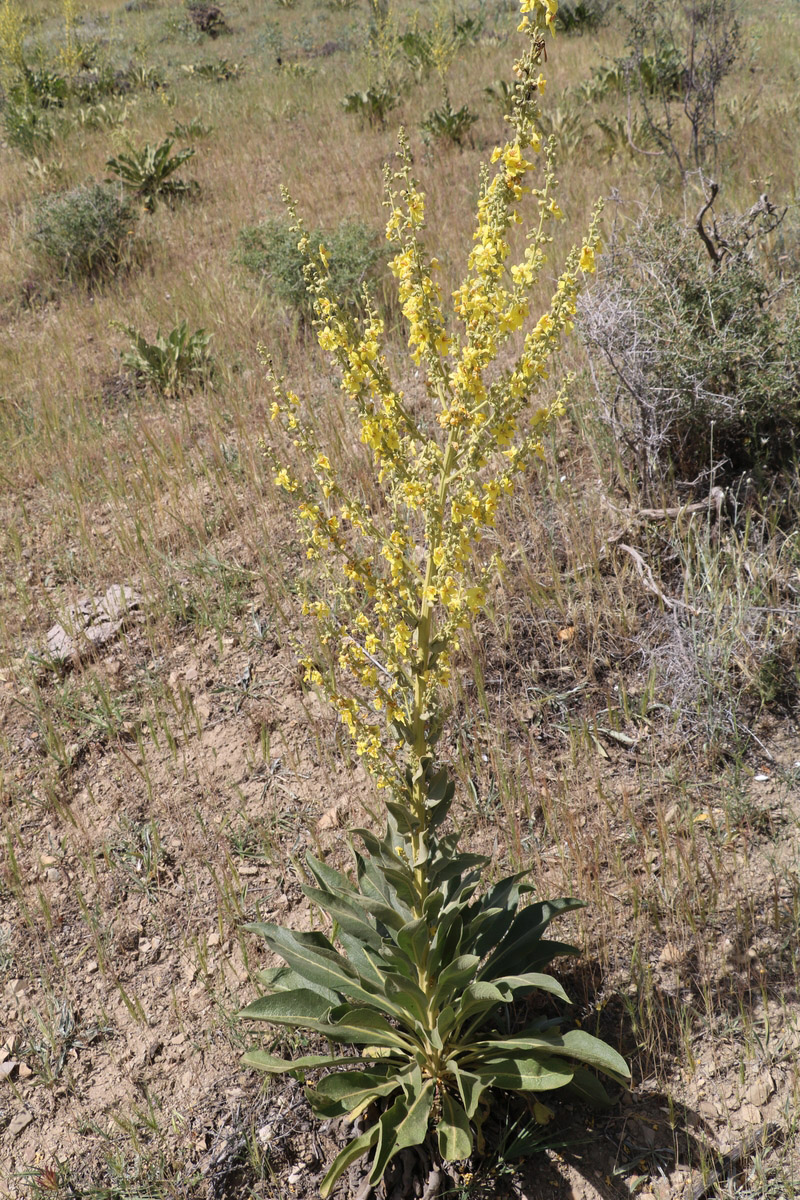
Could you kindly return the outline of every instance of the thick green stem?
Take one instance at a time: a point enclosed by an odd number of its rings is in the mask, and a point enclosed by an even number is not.
[[[430,648],[434,639],[433,602],[430,592],[436,568],[435,557],[439,544],[448,489],[458,456],[458,445],[454,430],[448,440],[443,458],[438,497],[439,522],[434,522],[431,531],[417,626],[417,663],[414,682],[414,698],[411,720],[413,739],[413,754],[416,768],[411,800],[417,824],[412,836],[417,896],[415,916],[421,920],[429,891],[427,856],[429,831],[429,811],[427,807],[427,784],[421,768],[422,762],[430,757],[432,750],[428,738],[425,704],[430,666]],[[429,1001],[429,1016],[432,1023],[437,1019],[432,1004],[435,982],[428,969],[427,947],[422,962],[417,964],[419,985]]]

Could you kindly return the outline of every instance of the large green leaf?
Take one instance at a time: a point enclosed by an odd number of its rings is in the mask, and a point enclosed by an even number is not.
[[[467,853],[462,853],[450,856],[444,856],[433,864],[429,872],[432,883],[437,885],[452,879],[457,879],[463,885],[478,881],[478,876],[469,877],[468,873],[477,867],[484,867],[489,860],[484,855]]]
[[[575,1096],[581,1101],[598,1110],[609,1107],[611,1102],[607,1092],[600,1080],[588,1070],[579,1066],[575,1066],[572,1080],[567,1089],[570,1094]]]
[[[380,899],[361,895],[358,899],[359,904],[379,922],[388,929],[397,932],[406,925],[407,919],[398,908]]]
[[[366,945],[376,949],[381,945],[381,937],[374,925],[368,921],[355,903],[326,891],[305,885],[302,890],[307,897],[336,921],[342,930],[357,938]]]
[[[267,939],[277,931],[289,934],[301,945],[330,950],[334,949],[333,944],[327,936],[320,931],[293,931],[285,930],[281,927],[269,922],[252,922],[244,926],[245,930]]]
[[[350,1142],[335,1158],[320,1186],[320,1194],[321,1200],[326,1200],[335,1184],[341,1175],[353,1162],[364,1154],[377,1140],[379,1131],[377,1123],[369,1128],[364,1134]]]
[[[469,1062],[469,1070],[485,1081],[484,1085],[512,1091],[532,1092],[558,1089],[570,1083],[573,1077],[573,1071],[562,1059],[547,1056],[544,1052],[521,1052],[505,1054],[480,1055],[478,1059]]]
[[[386,879],[379,860],[372,857],[366,858],[356,852],[355,857],[359,885],[364,895],[374,899],[381,899],[396,908],[401,908],[394,891]],[[412,919],[412,914],[410,909],[405,909],[406,919]]]
[[[459,1161],[468,1158],[472,1152],[473,1141],[468,1117],[464,1108],[445,1089],[441,1098],[442,1109],[437,1131],[439,1151],[443,1159],[447,1162]]]
[[[525,967],[525,973],[538,971],[549,964],[553,959],[562,956],[575,956],[581,952],[574,945],[540,938],[532,934],[511,945],[501,954],[491,956],[481,969],[480,977],[490,979],[518,972],[520,967]]]
[[[490,956],[481,973],[482,977],[493,977],[499,974],[517,972],[521,966],[527,971],[546,964],[557,953],[578,953],[573,947],[554,949],[563,945],[559,943],[542,941],[542,935],[550,921],[557,916],[585,906],[583,902],[570,897],[554,900],[537,902],[518,912],[505,936]],[[548,955],[546,948],[550,948],[552,952]]]
[[[427,998],[417,984],[400,976],[387,974],[385,981],[386,996],[394,1003],[402,1007],[405,1015],[403,1020],[404,1024],[416,1023],[424,1030],[430,1029],[431,1018],[428,1012]]]
[[[430,933],[427,921],[421,918],[407,923],[395,933],[395,939],[399,948],[403,951],[414,964],[422,964],[425,953],[430,944]]]
[[[405,1091],[381,1116],[378,1122],[378,1138],[369,1181],[374,1186],[380,1181],[388,1164],[395,1155],[405,1148],[421,1145],[427,1136],[429,1119],[434,1095],[434,1084],[432,1080],[423,1080],[418,1068],[413,1077],[405,1083]]]
[[[346,875],[318,859],[309,852],[305,857],[310,870],[321,887],[336,894],[343,895],[348,895],[355,890],[351,882]]]
[[[259,981],[272,991],[288,991],[305,988],[306,982],[301,976],[286,966],[282,966],[257,972],[256,977]],[[322,988],[313,989],[320,995],[328,999],[331,1005],[341,1003],[341,995],[331,990]]]
[[[629,1067],[620,1054],[605,1042],[582,1030],[573,1029],[563,1035],[563,1052],[623,1082],[629,1081],[631,1077]]]
[[[362,1056],[311,1055],[289,1060],[257,1050],[251,1050],[241,1057],[242,1067],[251,1067],[272,1074],[283,1074],[319,1068],[360,1064],[369,1061]]]
[[[327,1076],[315,1087],[306,1089],[309,1100],[316,1112],[328,1117],[347,1116],[347,1120],[354,1120],[371,1101],[379,1097],[387,1097],[402,1086],[401,1078],[395,1073],[388,1079],[386,1071],[357,1071],[335,1072]]]
[[[276,993],[258,998],[238,1013],[240,1018],[265,1021],[281,1025],[294,1025],[298,1027],[315,1028],[325,1021],[332,1007],[330,1001],[315,991],[305,988],[300,988],[295,990]]]
[[[435,995],[435,1003],[440,1004],[446,1003],[458,995],[463,989],[475,979],[480,962],[478,955],[465,954],[457,957],[440,972]]]
[[[572,1030],[563,1035],[541,1033],[527,1038],[524,1030],[519,1036],[497,1040],[476,1042],[475,1046],[484,1052],[491,1048],[501,1047],[504,1052],[525,1054],[532,1051],[573,1058],[598,1069],[613,1077],[624,1081],[630,1078],[630,1072],[625,1061],[616,1051],[601,1040],[581,1030]]]
[[[414,1053],[415,1045],[414,1041],[387,1021],[379,1012],[372,1008],[344,1005],[331,1011],[329,1021],[318,1026],[317,1031],[337,1042],[349,1044],[373,1045],[399,1049],[408,1054]]]
[[[474,1022],[478,1019],[482,1019],[498,1005],[509,1001],[511,997],[509,991],[504,991],[493,983],[479,981],[469,985],[465,990],[460,1000],[455,1006],[457,1023],[460,1028],[470,1019]]]
[[[477,1111],[482,1093],[490,1085],[485,1078],[471,1070],[462,1067],[454,1057],[447,1062],[447,1066],[455,1081],[467,1116],[471,1119]]]
[[[340,930],[339,941],[353,967],[368,985],[382,986],[384,973],[380,958],[369,951],[358,938]]]
[[[464,935],[464,924],[462,914],[457,905],[442,913],[437,931],[432,943],[430,957],[430,970],[437,975],[447,968],[458,956]]]
[[[376,1006],[396,1017],[403,1017],[402,1009],[393,1004],[381,995],[376,984],[374,993],[363,986],[354,969],[340,953],[306,942],[291,931],[275,926],[264,937],[271,949],[282,956],[287,964],[311,984],[337,991],[351,999]]]
[[[551,976],[542,973],[530,972],[522,975],[512,976],[506,976],[488,981],[499,987],[508,987],[514,996],[523,995],[535,990],[542,991],[556,996],[566,1003],[570,1003],[569,998],[560,983]]]

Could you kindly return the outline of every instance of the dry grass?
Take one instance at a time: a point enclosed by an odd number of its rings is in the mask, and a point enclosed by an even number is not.
[[[287,184],[309,224],[334,225],[346,214],[381,228],[381,170],[401,119],[412,131],[438,98],[435,78],[409,90],[385,130],[362,129],[339,105],[343,93],[368,82],[364,4],[340,13],[312,0],[290,7],[250,0],[224,5],[234,34],[196,42],[180,5],[155,2],[137,12],[110,0],[83,3],[79,28],[114,64],[158,66],[167,86],[108,101],[113,124],[94,129],[56,112],[60,134],[35,163],[0,145],[0,975],[7,1060],[22,1063],[0,1087],[0,1187],[6,1195],[116,1196],[286,1195],[293,1157],[312,1164],[316,1151],[286,1095],[262,1096],[236,1066],[244,1035],[230,1016],[249,995],[260,958],[241,923],[260,915],[307,925],[294,868],[307,847],[343,854],[338,825],[372,795],[333,718],[302,690],[289,647],[300,561],[287,508],[273,488],[259,445],[269,404],[257,344],[270,346],[298,391],[312,398],[354,486],[367,486],[327,366],[304,333],[231,263],[237,230],[280,211],[279,184]],[[631,1102],[605,1122],[592,1170],[633,1163],[604,1185],[566,1154],[525,1186],[540,1194],[678,1196],[703,1141],[727,1148],[765,1118],[783,1126],[784,1142],[720,1195],[792,1197],[800,1171],[794,1140],[800,1019],[796,950],[800,931],[797,484],[785,480],[780,509],[743,504],[720,528],[700,517],[654,522],[636,515],[635,489],[592,419],[589,385],[577,344],[564,361],[579,372],[575,407],[497,535],[508,569],[466,655],[449,731],[467,840],[502,865],[528,867],[543,894],[580,894],[589,904],[570,929],[587,956],[566,980],[583,1024],[625,1048],[639,1084]],[[199,199],[143,217],[131,268],[90,288],[60,282],[27,244],[36,197],[104,176],[107,156],[197,118],[212,128],[183,172],[200,182]],[[762,189],[789,201],[797,184],[800,18],[788,1],[746,16],[753,49],[724,90],[735,129],[720,150],[725,203],[746,207]],[[446,288],[458,278],[468,249],[479,162],[502,128],[482,89],[509,74],[510,5],[485,5],[498,38],[461,51],[451,73],[451,100],[478,110],[472,148],[431,152],[413,137]],[[605,162],[587,110],[583,138],[561,169],[568,220],[554,251],[579,234],[596,196],[620,190],[623,218],[656,198],[674,213],[683,206],[663,163],[620,154]],[[152,335],[185,319],[212,332],[216,372],[208,384],[169,400],[120,382],[116,319]],[[122,581],[137,587],[144,604],[118,641],[80,668],[51,671],[40,658],[46,631],[66,605]],[[623,49],[615,22],[592,37],[558,39],[550,57],[551,104]],[[618,542],[623,527],[677,607],[667,608],[646,588]],[[34,0],[30,37],[46,48],[60,44],[59,6]],[[240,79],[215,84],[180,68],[219,56],[245,66]],[[288,1134],[272,1141],[258,1133],[278,1111]],[[402,330],[392,330],[390,355],[402,364]],[[8,1123],[22,1111],[34,1121],[15,1136]]]

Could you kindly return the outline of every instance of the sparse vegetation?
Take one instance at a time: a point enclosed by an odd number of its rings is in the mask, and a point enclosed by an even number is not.
[[[342,12],[319,0],[216,0],[231,30],[212,41],[180,1],[0,0],[0,1001],[0,1193],[5,1199],[208,1200],[209,1195],[315,1200],[326,1168],[361,1127],[314,1121],[304,1089],[335,1089],[320,1073],[260,1080],[237,1064],[254,1039],[232,1016],[264,991],[265,945],[246,925],[285,925],[302,935],[329,928],[309,889],[306,855],[356,884],[347,833],[357,825],[381,840],[380,798],[357,763],[341,723],[298,672],[292,647],[310,636],[299,593],[322,582],[290,522],[291,497],[276,489],[263,438],[299,473],[300,454],[270,428],[266,351],[353,501],[389,522],[358,423],[341,400],[342,371],[319,350],[305,280],[280,300],[256,238],[251,271],[239,233],[280,212],[283,184],[335,270],[332,241],[343,220],[366,231],[337,299],[357,299],[364,270],[383,321],[386,360],[402,404],[427,440],[436,430],[437,397],[409,356],[396,281],[384,282],[380,176],[401,124],[407,129],[444,299],[458,287],[470,249],[480,164],[507,135],[519,10],[510,0],[361,0]],[[798,1197],[800,883],[797,879],[800,505],[792,408],[798,232],[800,10],[795,0],[723,8],[739,22],[736,52],[714,84],[712,108],[691,107],[686,66],[694,2],[653,6],[658,33],[633,44],[629,20],[644,4],[625,0],[591,28],[561,29],[547,47],[544,129],[559,139],[559,206],[546,223],[548,260],[524,332],[549,308],[551,278],[598,195],[606,198],[594,304],[625,296],[645,309],[637,361],[651,384],[650,345],[688,435],[672,423],[654,456],[635,439],[636,403],[618,394],[608,358],[571,337],[536,402],[551,403],[561,370],[575,374],[571,397],[484,546],[506,563],[454,655],[437,752],[457,787],[445,835],[459,830],[461,850],[487,857],[483,886],[524,870],[537,898],[572,895],[588,901],[550,926],[582,953],[546,968],[571,999],[575,1024],[623,1053],[634,1083],[587,1135],[587,1110],[534,1097],[560,1117],[544,1126],[524,1100],[493,1091],[480,1153],[446,1168],[459,1200],[518,1194],[680,1196],[702,1186],[745,1200]],[[156,204],[145,220],[135,192],[104,183],[107,160],[167,138],[199,152],[176,174],[198,179],[197,203]],[[152,347],[176,330],[213,332],[213,371],[150,387],[119,356],[134,349],[109,326],[120,322]],[[459,150],[422,138],[421,122],[444,101],[477,115]],[[327,1053],[322,1035],[283,1028],[263,1049],[284,1061]],[[346,111],[341,98],[387,84],[400,102],[372,121]],[[418,1156],[401,1151],[386,1172],[386,1191],[405,1200]],[[538,994],[513,1020],[564,1018],[563,1002]],[[368,1192],[369,1160],[345,1173],[331,1200]],[[47,634],[71,612],[75,653],[55,658]],[[697,411],[741,390],[747,414],[723,404],[713,438]],[[124,583],[132,600],[119,620],[104,620],[99,604]],[[743,245],[740,227],[765,193],[780,224],[757,220]],[[739,1177],[727,1179],[724,1152],[744,1147]],[[524,250],[523,229],[510,229],[510,261]],[[697,63],[711,44],[698,23]]]

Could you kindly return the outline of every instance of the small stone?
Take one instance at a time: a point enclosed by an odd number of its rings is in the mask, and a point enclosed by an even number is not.
[[[769,1073],[765,1073],[749,1087],[745,1093],[745,1101],[749,1104],[759,1107],[764,1105],[774,1093],[776,1089],[775,1081]]]
[[[19,1065],[17,1061],[12,1059],[0,1063],[0,1081],[10,1078]]]
[[[55,856],[48,854],[44,854],[40,856],[40,865],[46,869],[56,866],[58,861]]]
[[[32,1070],[26,1063],[20,1063],[18,1074],[20,1080],[25,1080],[31,1078],[33,1074]]]
[[[741,1107],[736,1115],[738,1119],[736,1124],[747,1126],[759,1126],[762,1120],[760,1110],[750,1103],[744,1103]]]
[[[342,825],[342,819],[347,807],[347,802],[339,801],[324,812],[317,823],[317,828],[322,831],[338,828]]]
[[[24,1110],[15,1114],[8,1126],[6,1131],[8,1138],[13,1138],[23,1131],[34,1119],[31,1113]]]
[[[707,1120],[715,1120],[721,1113],[721,1107],[714,1102],[709,1100],[702,1100],[698,1106],[698,1111],[700,1116]]]
[[[684,955],[680,947],[672,943],[667,943],[663,949],[659,957],[659,964],[666,966],[677,966],[683,961]]]
[[[208,937],[207,942],[208,947],[212,948],[220,945],[220,934],[216,931],[211,933]]]
[[[98,962],[95,960],[89,960],[86,965],[86,970],[87,974],[93,974],[97,972],[99,968]]]
[[[59,881],[61,877],[60,871],[54,867],[49,867],[46,872],[46,878],[48,882],[54,883]]]

